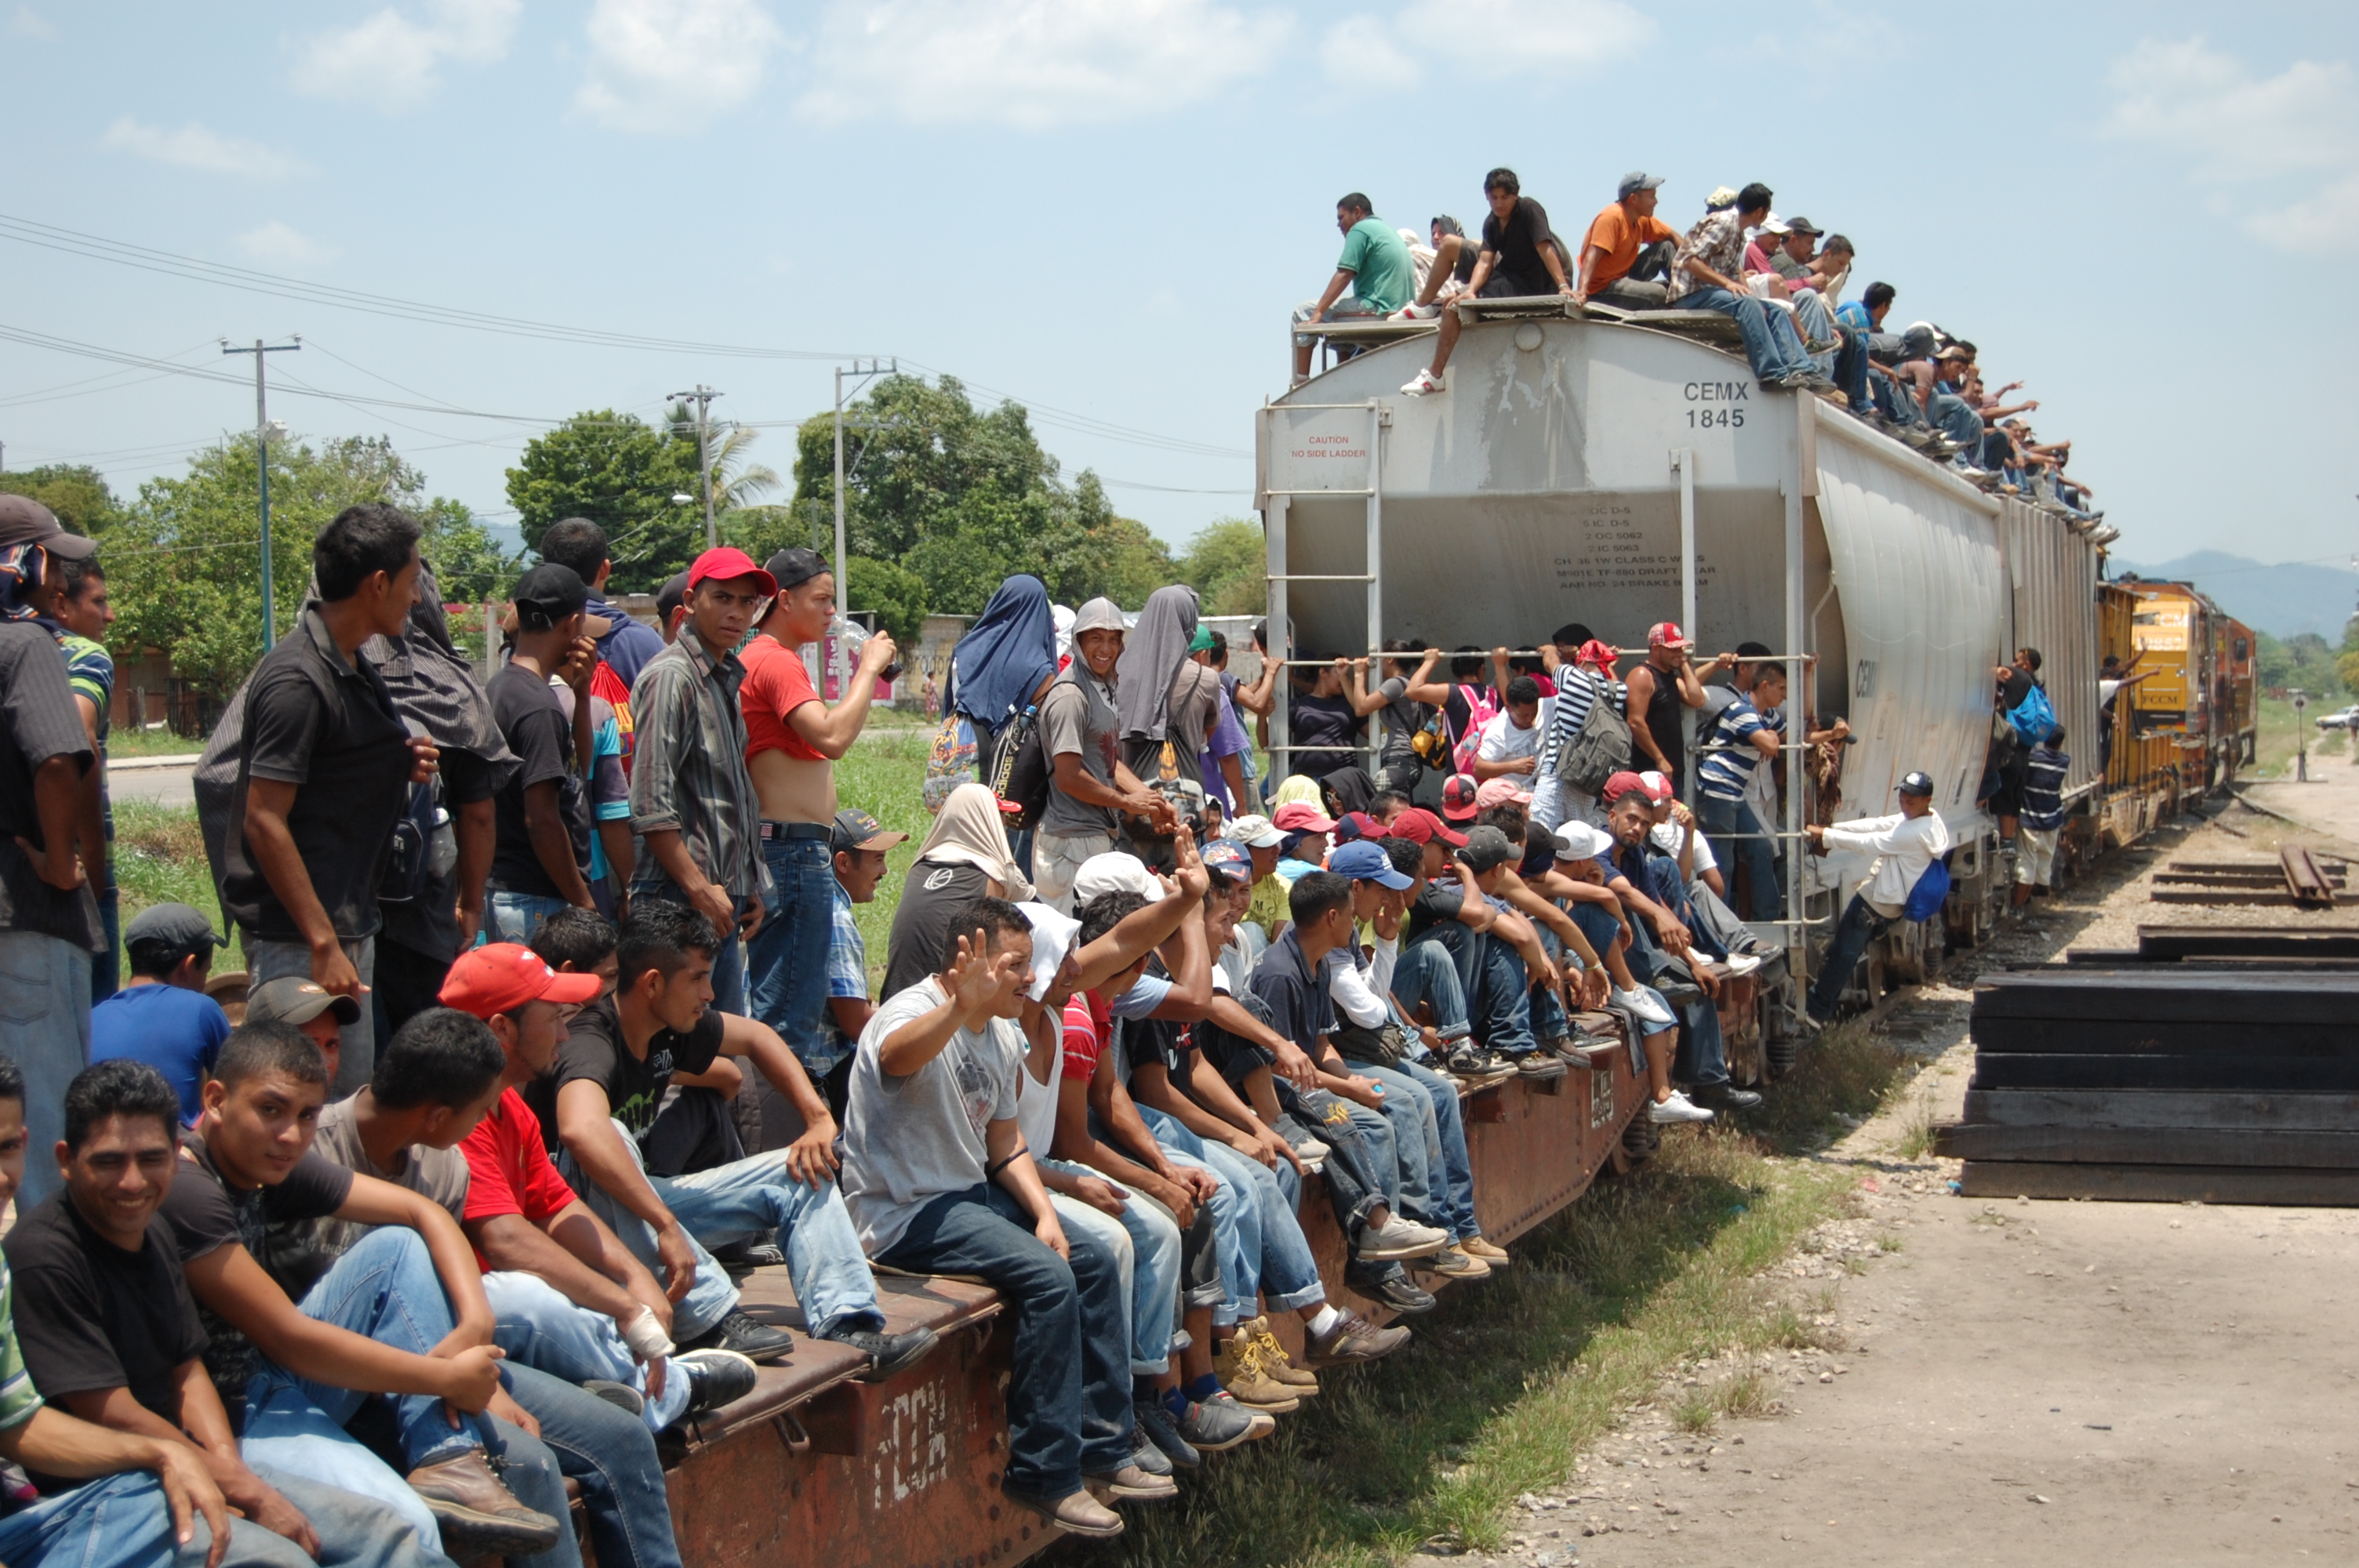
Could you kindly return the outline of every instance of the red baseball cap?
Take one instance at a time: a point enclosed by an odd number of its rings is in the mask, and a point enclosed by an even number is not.
[[[1606,780],[1601,792],[1601,799],[1610,805],[1625,795],[1635,791],[1652,798],[1638,773],[1625,770],[1614,773]]]
[[[777,591],[776,579],[745,552],[733,546],[720,546],[704,551],[696,557],[688,573],[687,588],[691,589],[705,579],[732,580],[749,577],[756,580],[764,596],[775,596]]]
[[[1385,837],[1386,827],[1367,812],[1353,811],[1347,813],[1337,820],[1336,833],[1339,840],[1375,839]]]
[[[1451,821],[1470,821],[1478,811],[1478,784],[1471,774],[1454,774],[1446,782],[1442,791],[1442,816]]]
[[[437,997],[445,1005],[485,1020],[538,999],[560,1004],[583,1004],[597,998],[603,984],[597,974],[558,972],[531,949],[517,944],[497,943],[468,950],[454,962]]]
[[[1595,665],[1609,676],[1620,655],[1614,648],[1601,641],[1593,639],[1582,643],[1576,653],[1576,665]]]
[[[1669,779],[1659,771],[1651,770],[1639,773],[1639,783],[1651,803],[1659,806],[1672,799],[1676,792]]]
[[[1272,818],[1272,826],[1286,833],[1303,832],[1329,833],[1335,829],[1337,823],[1306,802],[1290,802],[1277,807]]]
[[[1411,807],[1403,811],[1389,826],[1389,835],[1405,838],[1421,844],[1439,839],[1452,848],[1464,847],[1465,836],[1449,827],[1446,823],[1425,807]]]
[[[1658,645],[1676,647],[1685,647],[1690,645],[1690,641],[1677,623],[1667,622],[1654,624],[1648,631],[1647,640],[1650,646]]]

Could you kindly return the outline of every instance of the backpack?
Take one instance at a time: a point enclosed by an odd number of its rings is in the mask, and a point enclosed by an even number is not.
[[[2027,748],[2045,742],[2057,722],[2055,712],[2044,690],[2035,683],[2021,703],[2006,714],[2006,719]]]
[[[1911,890],[1903,908],[1902,918],[1912,923],[1929,920],[1940,912],[1952,886],[1946,856],[1932,861]]]
[[[1697,711],[1697,730],[1700,735],[1707,734],[1710,727],[1720,716],[1742,698],[1742,695],[1732,687],[1715,685],[1708,685],[1703,687],[1704,702]]]
[[[1015,806],[1015,812],[1003,812],[1009,831],[1021,831],[1036,825],[1046,808],[1053,774],[1041,736],[1037,707],[1029,706],[1005,725],[993,740],[987,782],[1004,806]]]
[[[411,903],[424,894],[434,881],[449,875],[457,859],[455,830],[449,813],[442,805],[440,772],[423,783],[411,784],[402,814],[394,824],[377,895],[381,903]],[[412,735],[426,736],[429,732],[414,719],[403,720]]]
[[[1423,722],[1411,735],[1409,744],[1411,752],[1426,768],[1440,772],[1453,762],[1453,750],[1444,732],[1443,717],[1440,708],[1430,708]]]
[[[1459,773],[1471,773],[1484,727],[1501,710],[1489,687],[1478,685],[1461,685],[1456,689],[1464,698],[1468,715],[1463,730],[1450,750],[1451,771]]]
[[[1591,682],[1594,695],[1578,734],[1561,744],[1555,760],[1555,776],[1559,783],[1585,796],[1595,797],[1614,773],[1626,768],[1631,757],[1632,738],[1629,724],[1613,707],[1610,686],[1582,672],[1580,677]]]
[[[961,784],[979,781],[977,742],[973,724],[954,708],[946,714],[933,739],[921,787],[921,797],[928,812],[937,816],[951,794]]]
[[[621,758],[626,779],[629,775],[635,746],[635,728],[630,704],[630,689],[608,663],[602,658],[593,666],[589,686],[590,696],[605,700],[614,711],[622,747]]]

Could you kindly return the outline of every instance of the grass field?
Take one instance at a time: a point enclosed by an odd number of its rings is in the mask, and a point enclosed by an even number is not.
[[[2290,778],[2296,771],[2295,758],[2305,744],[2311,766],[2317,766],[2322,758],[2347,767],[2351,764],[2351,737],[2343,730],[2319,730],[2314,721],[2321,714],[2339,710],[2345,704],[2313,700],[2298,717],[2289,701],[2263,698],[2258,705],[2256,776],[2266,778]]]

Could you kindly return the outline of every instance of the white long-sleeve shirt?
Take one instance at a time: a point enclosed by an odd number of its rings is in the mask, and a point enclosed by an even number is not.
[[[1374,957],[1363,968],[1353,953],[1336,948],[1328,960],[1330,999],[1338,1012],[1350,1022],[1366,1028],[1380,1028],[1389,1016],[1386,1001],[1390,978],[1397,959],[1397,939],[1375,938]]]
[[[1939,813],[1930,811],[1914,819],[1899,813],[1831,825],[1824,831],[1824,841],[1830,849],[1849,850],[1877,856],[1859,893],[1877,913],[1890,918],[1898,916],[1915,885],[1933,860],[1948,851],[1952,842]]]

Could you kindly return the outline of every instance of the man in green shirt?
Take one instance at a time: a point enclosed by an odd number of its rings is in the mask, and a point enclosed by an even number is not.
[[[1298,327],[1330,318],[1382,318],[1408,305],[1415,290],[1415,270],[1408,248],[1398,232],[1375,217],[1367,196],[1356,192],[1344,196],[1337,204],[1337,223],[1347,238],[1334,273],[1317,302],[1298,308],[1293,317]],[[1314,339],[1299,331],[1295,337],[1294,381],[1298,384],[1308,379]],[[1347,287],[1352,291],[1350,299],[1341,299]]]

